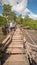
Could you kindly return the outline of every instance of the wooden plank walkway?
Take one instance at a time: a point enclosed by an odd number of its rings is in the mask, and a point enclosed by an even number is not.
[[[10,44],[6,50],[6,54],[11,54],[6,60],[4,64],[2,65],[29,65],[29,62],[25,53],[25,49],[23,47],[23,36],[21,31],[20,28],[17,28],[13,36],[11,44]]]

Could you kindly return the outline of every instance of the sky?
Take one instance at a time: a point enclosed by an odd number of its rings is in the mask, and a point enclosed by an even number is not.
[[[28,4],[27,5],[28,9],[32,11],[33,13],[37,14],[37,0],[28,0]]]
[[[26,14],[27,15],[31,18],[33,19],[37,19],[37,0],[2,0],[2,5],[5,4],[10,4],[12,7],[13,5],[12,10],[13,12],[14,10],[17,15],[19,14],[22,14],[23,18]],[[1,5],[0,8],[0,15],[2,11]]]
[[[2,11],[2,7],[0,5],[0,15]]]

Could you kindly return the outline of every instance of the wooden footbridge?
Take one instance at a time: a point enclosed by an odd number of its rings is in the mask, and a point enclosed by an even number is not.
[[[25,37],[24,37],[20,28],[17,28],[12,37],[12,32],[8,35],[6,39],[2,42],[4,44],[3,47],[2,51],[6,51],[3,53],[5,53],[3,61],[4,61],[4,64],[2,65],[31,65],[29,64],[28,55],[30,58],[31,63],[32,62],[32,58],[35,59],[35,58],[37,55],[36,56],[37,52],[37,46],[35,44],[35,46],[30,43],[26,41]],[[36,62],[37,62],[37,61],[36,60]]]

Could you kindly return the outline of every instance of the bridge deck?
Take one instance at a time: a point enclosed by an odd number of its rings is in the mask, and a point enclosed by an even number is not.
[[[2,65],[29,65],[29,62],[25,53],[25,49],[23,47],[23,38],[21,30],[19,28],[17,29],[16,30],[12,39],[12,42],[11,43],[6,50],[6,53],[8,57],[5,58],[7,58],[4,64]],[[9,56],[9,54],[10,54],[10,55]]]

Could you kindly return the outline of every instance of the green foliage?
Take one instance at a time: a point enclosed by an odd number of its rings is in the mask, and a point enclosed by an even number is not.
[[[31,20],[28,24],[30,28],[37,29],[37,21],[35,20]]]
[[[0,16],[0,25],[6,26],[7,22],[6,18],[2,16]]]
[[[15,22],[16,18],[16,14],[13,12],[12,11],[8,17],[8,20],[14,20]]]
[[[8,22],[10,20],[14,20],[18,25],[18,22],[21,26],[25,27],[23,26],[29,26],[29,28],[36,29],[37,29],[37,20],[30,19],[27,15],[23,20],[21,16],[23,15],[19,15],[17,18],[16,15],[14,12],[11,12],[11,6],[9,5],[4,4],[3,7],[3,14],[4,16],[8,16],[7,20],[8,18]],[[3,17],[2,19],[0,16],[0,24],[4,25],[5,27],[6,25],[6,18]],[[1,23],[1,22],[2,22],[3,23]]]
[[[30,19],[29,19],[27,15],[23,20],[21,24],[23,26],[27,26]]]
[[[24,26],[22,27],[27,26],[28,26],[28,27],[33,29],[37,29],[37,20],[30,19],[28,16],[24,18],[21,24],[21,26]]]
[[[8,22],[11,20],[17,21],[16,20],[16,14],[15,13],[11,11],[11,6],[9,5],[4,4],[3,7],[3,15],[7,17],[5,18],[9,21]]]
[[[16,23],[17,23],[21,24],[23,19],[22,18],[20,14],[16,19]]]
[[[2,23],[5,27],[7,23],[6,18],[3,17],[3,22]]]
[[[0,27],[0,35],[2,35],[2,29]]]
[[[11,10],[11,6],[9,5],[4,4],[3,7],[3,15],[6,16],[10,14]]]

